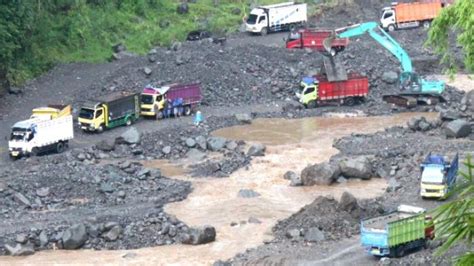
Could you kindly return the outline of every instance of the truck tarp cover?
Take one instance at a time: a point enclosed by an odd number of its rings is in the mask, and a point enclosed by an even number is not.
[[[117,119],[133,113],[135,112],[137,101],[136,102],[137,95],[135,94],[131,94],[133,95],[124,96],[121,98],[116,99],[108,102],[109,112],[109,116],[111,120]]]

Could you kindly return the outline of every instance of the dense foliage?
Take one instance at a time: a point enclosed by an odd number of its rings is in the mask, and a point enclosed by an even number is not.
[[[458,181],[455,189],[449,194],[456,199],[439,207],[434,211],[436,224],[435,225],[437,238],[443,238],[445,241],[438,251],[438,254],[442,254],[452,247],[456,245],[462,244],[467,246],[468,252],[460,256],[455,258],[456,265],[474,265],[474,252],[472,252],[474,243],[474,164],[469,156],[464,164],[467,170],[459,174],[464,178]]]
[[[443,61],[448,64],[452,68],[457,68],[456,64],[450,49],[450,35],[455,35],[457,43],[463,47],[464,55],[464,63],[467,70],[474,72],[474,1],[472,0],[456,0],[453,5],[443,9],[440,15],[435,19],[429,32],[429,37],[428,44],[436,48],[436,51],[443,56]]]

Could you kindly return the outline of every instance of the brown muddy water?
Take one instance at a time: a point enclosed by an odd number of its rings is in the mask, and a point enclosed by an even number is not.
[[[217,241],[204,245],[196,246],[176,245],[117,251],[93,251],[89,250],[69,251],[49,251],[39,252],[32,256],[22,258],[12,257],[0,257],[0,264],[56,265],[54,264],[134,265],[209,265],[220,259],[225,260],[245,250],[262,244],[264,240],[272,238],[271,229],[277,221],[286,218],[314,200],[318,196],[332,196],[338,199],[344,191],[349,191],[358,198],[372,198],[381,195],[386,187],[386,182],[378,177],[368,181],[350,181],[344,184],[328,186],[292,187],[282,177],[287,170],[299,172],[307,165],[325,161],[338,152],[332,146],[333,140],[354,133],[372,133],[394,125],[404,125],[410,118],[422,115],[433,120],[437,114],[433,113],[405,113],[386,117],[316,117],[290,120],[284,119],[256,119],[249,125],[242,125],[216,130],[213,135],[233,139],[242,139],[248,142],[261,142],[267,145],[266,156],[254,158],[249,169],[240,169],[227,178],[191,178],[182,171],[180,167],[165,161],[151,161],[148,166],[166,168],[166,172],[176,174],[175,178],[192,181],[193,191],[186,200],[166,205],[165,210],[191,226],[198,226],[208,224],[215,226],[217,233]],[[241,189],[252,189],[261,196],[253,198],[242,198],[237,195]],[[250,216],[259,219],[261,224],[247,223]],[[134,256],[122,257],[132,252]],[[234,221],[237,226],[229,226]]]

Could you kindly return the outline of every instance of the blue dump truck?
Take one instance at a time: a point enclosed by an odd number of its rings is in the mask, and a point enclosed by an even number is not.
[[[361,243],[368,253],[375,256],[402,257],[407,251],[416,249],[425,246],[426,240],[434,238],[434,227],[431,217],[426,215],[425,209],[406,205],[400,205],[396,211],[377,217],[364,220],[361,223]]]
[[[444,156],[440,155],[433,155],[430,153],[421,165],[421,174],[420,193],[423,198],[435,198],[442,199],[446,198],[448,193],[454,186],[458,172],[459,164],[458,154],[456,154],[451,162],[445,160]]]

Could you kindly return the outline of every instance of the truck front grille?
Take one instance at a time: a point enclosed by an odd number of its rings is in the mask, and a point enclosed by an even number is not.
[[[432,189],[426,189],[426,192],[429,193],[438,193],[439,191],[440,190]]]

